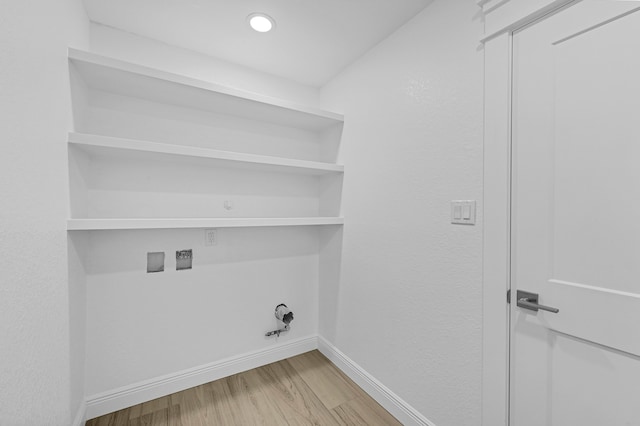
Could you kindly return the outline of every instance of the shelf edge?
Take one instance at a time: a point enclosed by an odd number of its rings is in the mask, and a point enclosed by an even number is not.
[[[177,145],[143,140],[114,137],[94,134],[71,132],[68,135],[68,143],[83,147],[87,146],[126,151],[144,152],[214,160],[226,161],[237,163],[253,164],[274,167],[280,167],[330,173],[344,173],[344,165],[286,158],[218,150],[198,147]]]
[[[167,229],[227,228],[250,227],[274,227],[297,226],[313,226],[344,225],[344,217],[298,217],[294,218],[174,218],[170,219],[158,218],[94,219],[67,219],[67,231],[117,230]]]

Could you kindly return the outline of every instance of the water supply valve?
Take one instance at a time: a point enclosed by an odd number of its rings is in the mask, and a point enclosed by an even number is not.
[[[281,303],[275,307],[275,316],[278,321],[282,326],[276,330],[271,331],[266,333],[265,336],[270,336],[275,335],[279,336],[281,332],[289,330],[291,321],[295,318],[294,317],[293,313],[285,304]]]

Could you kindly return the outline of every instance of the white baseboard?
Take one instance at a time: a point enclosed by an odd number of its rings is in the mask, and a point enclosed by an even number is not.
[[[367,393],[405,426],[435,426],[435,424],[426,418],[406,402],[386,387],[325,339],[321,335],[318,338],[318,350],[324,355]]]
[[[71,426],[85,426],[86,410],[87,407],[86,402],[83,401],[78,409],[78,410]]]
[[[86,418],[90,419],[125,408],[209,382],[278,361],[316,349],[318,345],[317,336],[310,336],[281,344],[275,347],[260,350],[189,369],[166,375],[87,397],[86,406]]]

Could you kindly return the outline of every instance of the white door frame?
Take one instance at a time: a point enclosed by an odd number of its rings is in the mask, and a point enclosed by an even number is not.
[[[550,13],[578,0],[477,0],[478,5],[482,8],[485,22],[485,36],[481,41],[484,46],[485,61],[484,138],[484,192],[483,206],[484,210],[483,267],[483,331],[482,426],[507,426],[509,405],[509,306],[506,301],[510,280],[511,154],[511,126],[512,44],[514,32]]]

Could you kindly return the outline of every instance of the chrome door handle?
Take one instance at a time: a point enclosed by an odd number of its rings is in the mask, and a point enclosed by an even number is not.
[[[517,306],[534,311],[542,310],[554,313],[558,313],[560,309],[539,304],[538,305],[539,296],[538,294],[519,290],[517,292]]]

